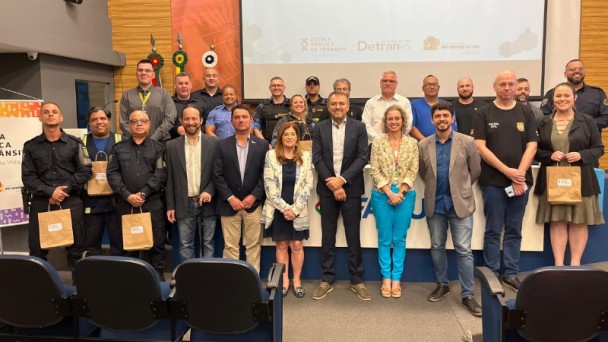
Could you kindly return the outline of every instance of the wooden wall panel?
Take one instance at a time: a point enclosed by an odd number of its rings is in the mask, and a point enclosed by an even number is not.
[[[135,75],[136,63],[140,60],[146,58],[151,52],[150,33],[155,37],[157,52],[163,56],[165,62],[161,72],[162,85],[170,94],[174,93],[173,85],[175,69],[171,61],[172,53],[172,40],[176,39],[172,37],[171,16],[171,0],[108,0],[109,14],[112,24],[113,49],[126,54],[126,66],[122,68],[116,68],[114,73],[115,83],[115,98],[120,101],[123,91],[136,86],[137,82]],[[119,106],[117,102],[114,113],[119,113]],[[119,122],[116,120],[116,128]],[[117,120],[119,115],[115,115]]]
[[[580,57],[584,62],[586,70],[585,80],[589,84],[601,87],[606,91],[608,88],[608,9],[605,0],[582,0],[581,27]],[[600,160],[600,167],[603,169],[608,169],[608,152]],[[604,129],[602,134],[605,150],[608,145],[608,129]]]

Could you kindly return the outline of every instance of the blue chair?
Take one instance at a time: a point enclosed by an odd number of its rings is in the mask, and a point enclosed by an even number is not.
[[[187,329],[185,322],[175,322],[169,318],[167,301],[170,294],[170,288],[168,283],[160,282],[157,274],[150,264],[142,260],[128,257],[92,256],[81,260],[76,263],[74,273],[74,278],[77,288],[77,294],[73,299],[74,307],[79,309],[79,314],[90,319],[92,323],[101,328],[99,337],[104,340],[135,341],[172,341],[181,340]]]
[[[85,319],[79,319],[74,316],[71,307],[70,298],[75,292],[75,287],[62,284],[61,280],[56,270],[46,261],[37,257],[20,255],[0,255],[0,273],[2,277],[0,284],[0,334],[0,340],[5,340],[12,336],[18,340],[40,340],[46,338],[71,338],[86,337],[92,333],[96,328]]]
[[[608,329],[608,272],[590,267],[580,266],[576,267],[547,267],[538,269],[529,274],[522,282],[515,298],[511,300],[504,300],[505,293],[501,283],[493,272],[486,267],[476,267],[476,274],[481,281],[483,316],[482,320],[484,341],[589,341]]]
[[[186,319],[191,328],[190,341],[282,341],[282,275],[285,268],[284,264],[274,264],[270,270],[266,286],[263,287],[258,273],[251,264],[244,261],[228,259],[202,258],[185,261],[174,272],[176,291],[170,305],[170,311],[175,317]]]

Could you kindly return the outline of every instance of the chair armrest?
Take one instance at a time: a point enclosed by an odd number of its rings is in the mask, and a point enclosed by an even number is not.
[[[284,273],[285,269],[285,265],[281,263],[274,263],[272,267],[271,267],[269,271],[267,284],[266,287],[268,289],[275,289],[281,285],[279,284],[282,279],[282,274]]]
[[[501,283],[495,274],[489,268],[484,266],[480,266],[475,268],[475,275],[481,280],[482,286],[484,286],[488,289],[491,294],[495,295],[500,294],[503,298],[505,294],[504,288]]]

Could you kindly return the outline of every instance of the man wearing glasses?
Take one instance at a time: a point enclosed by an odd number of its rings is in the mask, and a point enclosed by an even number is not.
[[[164,281],[165,249],[165,221],[163,205],[161,201],[161,189],[164,185],[167,178],[164,155],[165,149],[163,144],[149,137],[151,122],[146,112],[142,110],[137,110],[130,114],[128,122],[131,139],[121,141],[113,146],[113,157],[108,165],[107,178],[109,183],[117,198],[117,210],[120,215],[143,212],[150,212],[153,234],[153,245],[147,258],[159,275]]]
[[[150,120],[150,127],[148,135],[152,139],[158,141],[165,141],[170,139],[170,130],[173,128],[176,117],[176,107],[169,93],[164,88],[156,87],[152,84],[155,75],[152,63],[148,60],[140,60],[137,65],[136,74],[138,86],[130,89],[124,92],[120,102],[120,127],[122,131],[126,136],[131,136],[130,126],[128,123],[129,115],[136,110],[140,110],[146,112]]]
[[[444,100],[439,99],[438,95],[440,87],[438,78],[432,75],[428,75],[423,80],[422,90],[424,94],[424,98],[416,99],[411,102],[413,118],[413,123],[410,135],[414,138],[419,141],[435,133],[435,128],[431,119],[431,107]],[[456,120],[452,120],[452,129],[457,132],[457,127]]]
[[[412,117],[412,113],[410,101],[405,97],[395,93],[398,83],[397,74],[393,71],[385,71],[382,75],[380,82],[381,94],[374,96],[367,101],[362,114],[362,122],[365,124],[368,136],[368,141],[370,144],[377,138],[384,134],[383,129],[383,120],[384,114],[387,108],[395,104],[399,105],[408,113],[408,117]]]
[[[576,97],[575,104],[577,111],[587,114],[594,117],[600,133],[603,128],[608,127],[608,101],[605,91],[598,87],[589,85],[584,82],[585,76],[585,68],[581,59],[573,59],[566,64],[564,75],[569,83],[575,87],[576,91]],[[553,101],[553,88],[545,94],[540,108],[546,116],[553,113],[554,108]]]
[[[271,78],[269,88],[271,95],[271,97],[263,101],[256,107],[254,117],[254,125],[256,136],[265,139],[269,142],[271,142],[276,123],[282,118],[287,116],[290,111],[290,99],[285,96],[285,88],[284,80],[280,77],[276,76]]]

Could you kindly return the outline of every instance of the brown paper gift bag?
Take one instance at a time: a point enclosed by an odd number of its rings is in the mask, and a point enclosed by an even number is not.
[[[47,249],[55,247],[62,247],[74,245],[74,239],[72,226],[71,213],[71,209],[62,209],[60,204],[60,210],[51,210],[49,203],[48,212],[38,212],[40,245],[42,249]]]
[[[133,207],[131,213],[132,214],[122,215],[122,224],[123,246],[124,250],[128,251],[141,250],[149,250],[153,245],[153,236],[151,218],[149,211],[144,213],[140,207],[140,213],[133,214]]]
[[[94,173],[94,177],[88,180],[87,185],[87,192],[89,196],[103,196],[112,195],[113,192],[107,180],[106,175],[108,160],[106,152],[101,151],[96,154],[95,159],[92,163],[92,169]],[[97,158],[100,153],[106,155],[106,160],[102,161],[98,161]]]
[[[572,205],[581,203],[582,199],[581,188],[581,172],[580,167],[568,165],[570,166],[547,166],[547,194],[548,202],[553,205]]]

